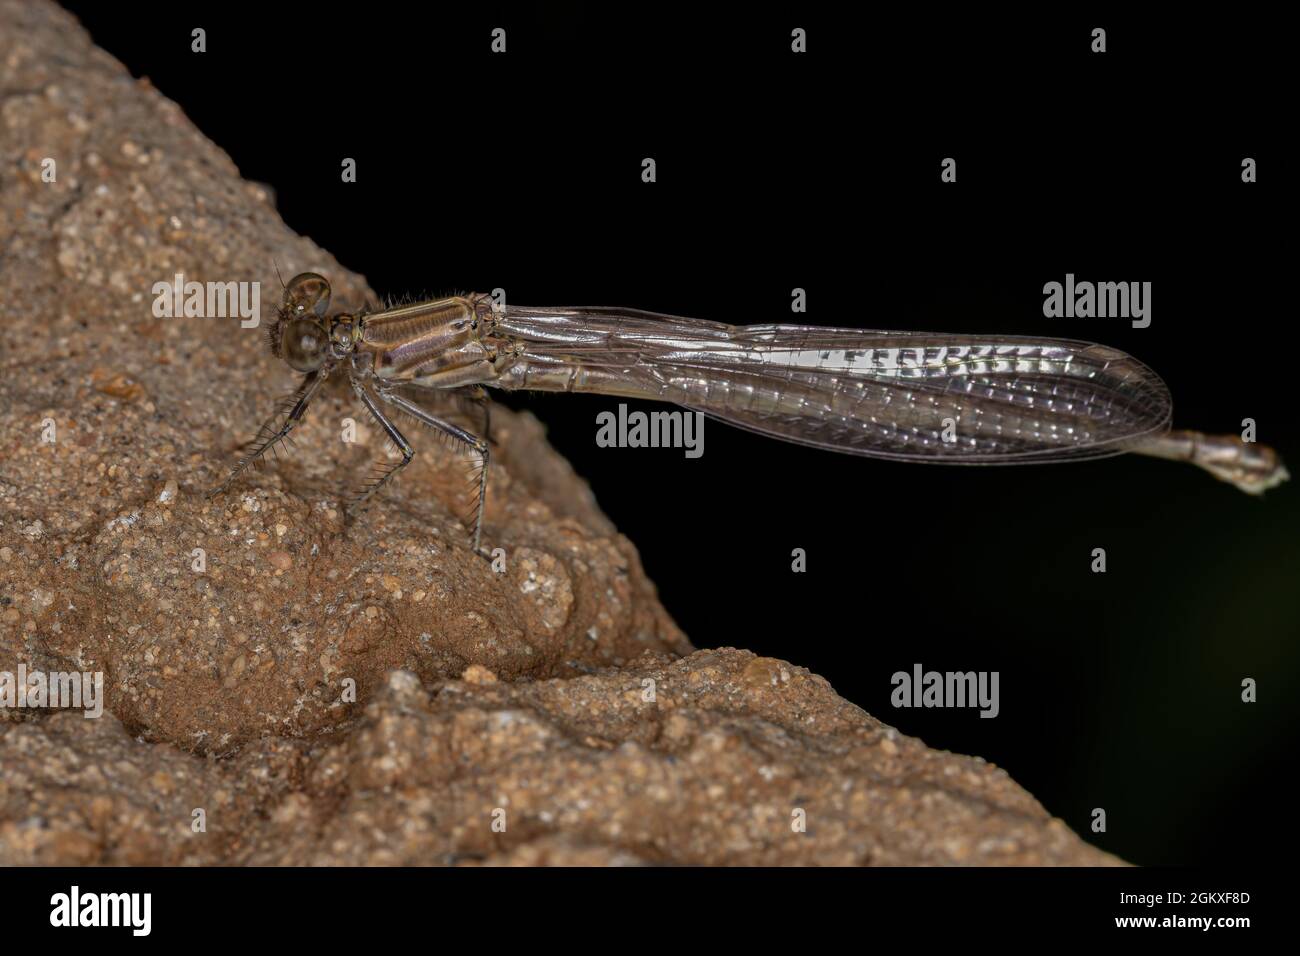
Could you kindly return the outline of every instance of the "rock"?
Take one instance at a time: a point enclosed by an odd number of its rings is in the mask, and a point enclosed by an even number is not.
[[[341,504],[367,463],[383,454],[377,430],[359,427],[356,444],[338,440],[343,418],[364,419],[346,389],[318,397],[299,433],[297,454],[240,478],[223,497],[207,498],[292,377],[263,345],[278,295],[263,296],[260,328],[243,328],[237,319],[155,318],[152,287],[182,272],[188,281],[254,281],[278,291],[275,272],[319,271],[332,279],[335,302],[363,302],[365,282],[285,226],[266,196],[146,82],[136,82],[53,4],[0,0],[0,297],[6,316],[38,317],[38,334],[3,339],[0,348],[0,564],[0,672],[103,672],[103,717],[35,708],[0,708],[0,864],[171,864],[1114,863],[1076,838],[1004,774],[979,760],[930,751],[837,697],[825,681],[792,664],[733,650],[695,652],[658,602],[633,547],[599,511],[588,488],[547,444],[535,418],[498,409],[485,543],[504,550],[503,573],[473,552],[463,524],[463,463],[432,445],[361,516],[347,517]]]
[[[574,864],[1106,864],[1118,861],[1084,845],[1000,770],[980,760],[935,752],[887,727],[837,696],[826,681],[795,665],[773,662],[790,676],[771,696],[756,697],[749,682],[757,658],[748,652],[723,648],[678,659],[648,655],[631,665],[584,677],[514,683],[471,678],[426,684],[410,671],[393,671],[359,718],[330,741],[266,738],[218,761],[206,761],[168,744],[137,744],[111,716],[91,721],[66,712],[9,729],[0,739],[0,759],[7,771],[0,789],[0,863],[232,863],[261,865]],[[208,829],[194,833],[195,811],[203,811]]]

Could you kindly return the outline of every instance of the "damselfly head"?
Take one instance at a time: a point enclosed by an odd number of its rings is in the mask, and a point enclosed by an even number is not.
[[[285,288],[283,296],[282,311],[286,318],[304,317],[310,314],[323,319],[328,311],[331,298],[331,288],[328,280],[317,274],[308,272],[300,274],[292,278]]]
[[[330,334],[325,319],[331,299],[330,283],[323,277],[314,273],[304,273],[292,278],[285,288],[282,303],[276,319],[268,329],[271,350],[276,357],[284,360],[297,371],[310,372],[320,367],[329,352]]]
[[[284,321],[280,335],[279,348],[277,354],[297,372],[309,372],[317,370],[325,360],[329,352],[329,336],[319,320],[302,318]]]

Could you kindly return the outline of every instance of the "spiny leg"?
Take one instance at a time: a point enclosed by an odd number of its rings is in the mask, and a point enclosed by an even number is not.
[[[472,404],[476,405],[481,409],[483,414],[482,437],[488,444],[492,444],[491,429],[491,400],[486,390],[480,386],[471,386],[466,390],[465,399]]]
[[[246,467],[262,458],[269,451],[273,451],[279,444],[287,441],[292,430],[301,420],[309,403],[328,373],[317,371],[307,374],[296,391],[280,404],[279,411],[263,424],[254,438],[243,447],[253,446],[252,450],[241,458],[225,481],[210,493],[209,498],[225,491],[233,481]],[[273,423],[287,410],[284,419],[278,427],[273,427]]]
[[[489,458],[489,446],[485,440],[458,426],[435,417],[416,404],[390,391],[378,389],[378,394],[381,399],[397,407],[417,420],[473,448],[479,456],[480,465],[478,494],[474,522],[473,546],[476,552],[482,555],[481,540]]]
[[[369,394],[357,379],[352,379],[350,383],[364,405],[402,454],[402,460],[379,473],[378,477],[363,488],[358,496],[350,503],[353,510],[359,510],[369,498],[401,469],[405,467],[414,457],[414,450],[393,423],[383,414]]]
[[[451,389],[427,387],[414,383],[404,383],[388,387],[394,391],[403,391],[425,396],[431,400],[454,405],[456,414],[463,414],[467,418],[472,418],[474,411],[480,411],[482,415],[482,426],[479,433],[490,444],[494,444],[491,434],[491,399],[486,389],[476,385],[467,386]]]

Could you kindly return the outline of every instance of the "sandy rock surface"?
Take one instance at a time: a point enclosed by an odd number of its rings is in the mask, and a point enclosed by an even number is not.
[[[279,300],[275,270],[327,274],[339,305],[373,300],[361,279],[284,225],[264,189],[243,181],[228,157],[191,126],[180,110],[97,48],[66,13],[46,3],[0,0],[0,321],[30,331],[0,340],[0,672],[102,672],[104,716],[0,706],[0,863],[509,864],[759,863],[1107,863],[1001,772],[979,760],[933,751],[876,721],[802,668],[731,649],[696,653],[660,605],[632,547],[599,511],[588,487],[547,444],[536,419],[497,408],[485,545],[505,549],[504,574],[472,552],[461,517],[468,510],[466,463],[433,441],[368,510],[353,518],[342,505],[384,445],[349,392],[336,389],[315,401],[292,455],[239,479],[223,497],[206,498],[293,378],[265,349],[265,329]],[[188,280],[261,282],[261,327],[244,329],[237,318],[156,318],[152,287],[179,272]],[[355,443],[339,439],[346,418],[358,423]]]

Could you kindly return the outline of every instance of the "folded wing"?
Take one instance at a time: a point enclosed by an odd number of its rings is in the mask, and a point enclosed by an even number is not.
[[[673,402],[742,428],[794,442],[870,457],[980,464],[1089,458],[1117,454],[1170,426],[1171,400],[1165,383],[1141,362],[1111,347],[1063,339],[873,331],[781,325],[736,326],[628,310],[511,308],[498,318],[496,333],[511,342],[518,357],[497,383],[503,387],[588,392]]]

